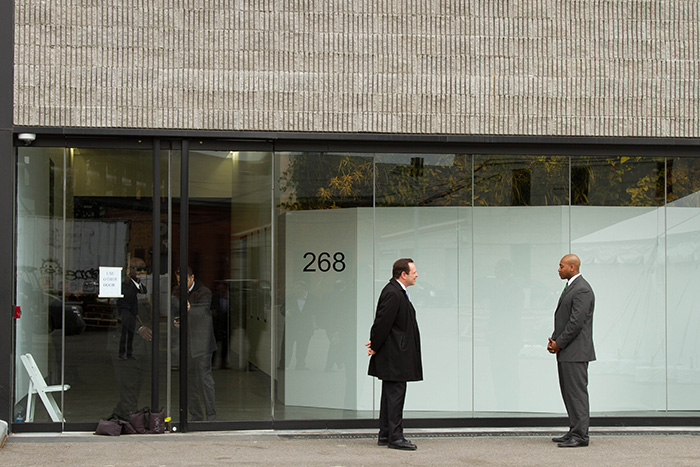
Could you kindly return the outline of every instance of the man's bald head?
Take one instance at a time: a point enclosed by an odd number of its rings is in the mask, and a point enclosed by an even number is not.
[[[567,280],[579,274],[581,261],[577,255],[573,254],[567,254],[560,260],[558,272],[561,279]]]

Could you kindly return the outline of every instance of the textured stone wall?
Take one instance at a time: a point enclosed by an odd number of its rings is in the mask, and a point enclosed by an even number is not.
[[[700,0],[246,0],[24,0],[15,2],[15,124],[40,126],[338,132],[380,132],[417,134],[700,137]]]

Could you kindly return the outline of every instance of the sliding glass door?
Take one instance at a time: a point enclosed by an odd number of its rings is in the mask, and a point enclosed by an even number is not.
[[[29,422],[96,422],[102,418],[114,417],[128,419],[129,413],[151,405],[154,399],[165,403],[167,339],[157,339],[167,334],[167,301],[170,279],[168,275],[170,222],[168,215],[168,198],[179,184],[172,183],[171,174],[178,174],[179,151],[123,148],[32,148],[18,149],[17,177],[16,300],[21,309],[21,317],[16,320],[15,420]],[[29,384],[39,385],[42,378],[46,384],[62,386],[49,395],[56,401],[58,412],[37,398],[27,414]],[[158,243],[161,251],[153,251],[154,204],[159,206]],[[159,158],[160,182],[155,191],[158,201],[154,203],[154,156]],[[27,361],[34,361],[39,372],[32,374],[27,367]],[[153,388],[163,393],[153,398]],[[105,288],[111,278],[113,287]]]

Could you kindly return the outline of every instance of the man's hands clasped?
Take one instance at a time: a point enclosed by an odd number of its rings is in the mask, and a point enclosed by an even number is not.
[[[548,352],[553,354],[557,354],[561,349],[556,342],[556,341],[549,337],[548,340],[549,341],[547,347]]]
[[[371,356],[376,354],[376,353],[371,347],[371,341],[369,341],[364,345],[367,347],[368,351],[368,356]]]

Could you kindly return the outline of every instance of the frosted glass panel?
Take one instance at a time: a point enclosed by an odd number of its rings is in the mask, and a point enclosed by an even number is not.
[[[669,204],[667,210],[667,276],[668,280],[667,293],[667,332],[669,337],[668,356],[668,410],[700,410],[700,401],[697,396],[700,379],[700,314],[697,307],[700,302],[700,289],[697,285],[700,272],[700,158],[669,158],[667,162],[667,170],[669,174],[667,188]]]
[[[459,295],[462,282],[469,284],[469,277],[460,277],[460,263],[470,264],[469,244],[460,244],[460,229],[465,228],[462,212],[468,212],[469,208],[449,207],[433,207],[429,208],[408,207],[404,208],[377,208],[375,226],[375,307],[381,291],[391,277],[392,266],[395,260],[404,257],[410,257],[415,261],[419,276],[415,286],[408,289],[412,302],[415,306],[421,335],[424,382],[409,383],[405,410],[455,410],[459,407],[469,408],[470,395],[468,389],[460,387],[460,371],[469,371],[469,340],[469,317],[468,308],[459,308],[462,299]]]
[[[292,286],[287,288],[285,300],[285,348],[286,364],[284,392],[284,404],[295,406],[356,409],[356,353],[358,337],[355,333],[357,285],[356,262],[357,209],[339,209],[290,212],[286,213],[286,278]]]
[[[572,252],[578,254],[582,261],[581,272],[593,288],[596,298],[593,336],[598,360],[589,366],[589,388],[592,412],[618,412],[665,409],[665,366],[664,239],[664,208],[632,207],[591,207],[573,206],[571,212],[572,238]]]
[[[372,204],[374,172],[372,155],[329,153],[278,153],[276,161],[278,175],[275,203],[277,209],[275,250],[276,288],[278,315],[276,354],[275,419],[310,419],[370,417],[373,406],[372,378],[367,376],[367,355],[363,344],[367,341],[372,320],[373,278],[373,219]]]
[[[700,410],[700,401],[697,396],[700,382],[700,314],[697,307],[700,302],[700,289],[697,285],[697,279],[700,275],[700,207],[683,206],[673,202],[667,210],[668,220],[668,294],[667,298],[668,310],[668,334],[670,344],[668,350],[668,398],[669,410]]]
[[[558,260],[568,250],[568,208],[559,206],[547,207],[502,207],[474,208],[474,411],[479,412],[562,412],[563,408],[559,395],[555,360],[546,350],[546,344],[553,328],[553,314],[562,285],[557,273]]]

